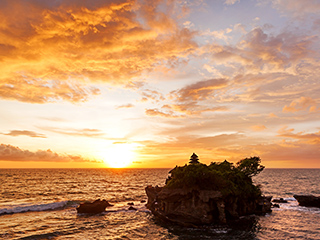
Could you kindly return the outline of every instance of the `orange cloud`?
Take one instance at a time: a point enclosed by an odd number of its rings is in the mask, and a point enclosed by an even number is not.
[[[251,127],[253,129],[251,130],[258,131],[263,131],[267,129],[266,126],[262,125],[255,125]]]
[[[35,152],[32,152],[28,150],[23,150],[18,147],[17,147],[10,145],[1,144],[0,147],[0,160],[5,161],[34,161],[39,162],[37,161],[54,162],[100,162],[102,161],[86,159],[80,156],[70,155],[60,155],[56,153],[51,151],[50,149],[46,150],[39,150]]]
[[[182,116],[176,115],[173,111],[169,111],[165,112],[157,109],[146,109],[145,111],[146,115],[151,116],[159,116],[169,118],[178,118]]]
[[[227,86],[229,82],[225,79],[208,79],[210,80],[205,80],[197,82],[193,84],[191,84],[181,89],[171,92],[171,93],[179,102],[183,102],[191,100],[203,100],[208,98],[209,97],[213,97],[212,95],[216,90],[221,89]]]
[[[170,110],[170,114],[159,114],[159,111],[157,109],[157,115],[162,115],[160,116],[166,117],[178,116],[194,115],[198,115],[205,112],[224,111],[228,110],[228,107],[222,106],[208,106],[206,101],[214,98],[217,91],[224,88],[228,85],[228,81],[225,79],[211,79],[197,82],[186,86],[182,88],[171,92],[168,97],[173,103],[163,105],[162,108]],[[156,114],[154,113],[148,112],[149,115]],[[165,100],[162,97],[161,100]],[[173,113],[176,112],[176,114]]]
[[[89,85],[95,82],[102,82],[125,85],[144,72],[153,70],[157,65],[168,64],[172,66],[180,58],[185,58],[194,51],[197,46],[192,39],[195,33],[185,28],[180,28],[177,23],[172,11],[173,7],[161,8],[163,1],[146,1],[141,4],[133,0],[105,1],[45,1],[8,1],[0,7],[0,48],[1,56],[0,98],[35,103],[41,103],[61,100],[75,102],[84,101],[92,95],[99,93],[98,88]],[[173,1],[166,4],[175,4]]]
[[[282,128],[278,130],[278,134],[281,136],[290,134],[295,130],[293,128],[289,129],[288,130],[288,126],[286,126],[282,127]]]
[[[91,86],[86,86],[73,81],[64,82],[56,80],[55,81],[38,79],[34,79],[21,77],[14,80],[5,80],[5,82],[1,84],[1,78],[0,81],[0,97],[4,99],[12,100],[16,100],[24,102],[34,103],[38,103],[38,104],[57,101],[61,100],[73,102],[82,102],[87,100],[89,96],[98,94],[101,92],[98,88]]]
[[[157,102],[159,102],[161,100],[165,100],[165,99],[161,93],[155,90],[145,89],[144,89],[141,94],[142,96],[142,101],[146,101],[151,100]]]
[[[121,105],[116,107],[116,109],[126,108],[130,108],[134,107],[134,105],[129,103],[130,104]]]
[[[187,115],[200,115],[201,113],[208,112],[227,111],[229,110],[229,108],[225,106],[210,106],[197,104],[194,100],[193,102],[191,102],[175,104],[170,105],[172,109],[180,113]]]
[[[287,129],[287,127],[282,127],[278,132],[279,135],[277,136],[288,138],[296,139],[302,141],[307,144],[315,144],[319,145],[320,143],[320,131],[315,133],[308,133],[302,132],[294,133],[294,129]]]
[[[284,109],[283,107],[283,112],[290,112],[294,113],[294,112],[306,110],[308,107],[309,109],[309,111],[312,112],[316,111],[316,101],[309,97],[301,97],[298,99],[296,99],[291,102],[289,106],[285,105]]]
[[[6,133],[2,133],[5,135],[14,136],[26,136],[38,138],[45,138],[47,137],[43,134],[37,133],[33,131],[23,130],[11,130],[10,132],[5,134]]]
[[[267,116],[270,118],[278,118],[278,116],[276,114],[272,113],[271,113]]]
[[[97,137],[101,137],[105,135],[101,130],[97,129],[91,129],[87,128],[83,129],[79,129],[65,128],[66,129],[59,128],[41,127],[41,129],[65,135],[81,137],[93,137],[93,138]]]

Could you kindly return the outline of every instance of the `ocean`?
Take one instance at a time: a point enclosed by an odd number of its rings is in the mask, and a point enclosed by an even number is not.
[[[163,185],[170,169],[0,169],[0,239],[145,239],[278,239],[320,239],[320,208],[313,208],[301,207],[293,197],[294,194],[307,194],[320,195],[320,169],[266,169],[254,178],[254,182],[261,185],[264,194],[278,198],[282,197],[289,202],[280,204],[280,208],[273,208],[272,213],[262,216],[258,216],[248,224],[232,228],[224,226],[209,226],[197,228],[183,228],[158,222],[146,207],[143,201],[147,199],[144,188],[149,185]],[[114,205],[101,214],[91,215],[77,214],[76,208],[82,201],[92,201],[98,199],[105,199]],[[129,203],[133,203],[137,211],[129,210]]]

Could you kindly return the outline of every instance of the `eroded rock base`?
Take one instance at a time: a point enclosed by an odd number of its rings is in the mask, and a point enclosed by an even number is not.
[[[151,210],[154,215],[166,221],[179,224],[180,225],[192,225],[215,224],[224,224],[239,219],[239,217],[254,214],[263,214],[271,212],[271,197],[261,197],[257,199],[241,199],[240,197],[232,196],[224,197],[220,191],[192,189],[171,189],[163,187],[155,187],[149,186],[145,189],[148,197],[147,208]]]

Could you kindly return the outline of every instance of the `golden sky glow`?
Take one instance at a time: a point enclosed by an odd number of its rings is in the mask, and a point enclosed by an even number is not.
[[[183,1],[159,0],[155,1],[139,0],[94,0],[88,1],[66,0],[2,0],[0,4],[0,168],[25,167],[170,167],[187,163],[192,152],[196,152],[204,163],[227,160],[234,162],[249,156],[260,156],[265,167],[320,168],[320,50],[319,46],[320,26],[320,5],[319,1],[281,0],[189,0]]]

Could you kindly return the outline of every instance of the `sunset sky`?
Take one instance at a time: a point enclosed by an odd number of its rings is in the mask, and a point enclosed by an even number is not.
[[[246,157],[259,156],[267,168],[320,168],[320,1],[312,0],[153,0],[0,0],[0,168],[71,167],[126,167],[143,168],[172,167],[185,164],[193,152],[198,153],[201,163],[226,160],[236,162]]]

